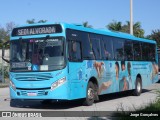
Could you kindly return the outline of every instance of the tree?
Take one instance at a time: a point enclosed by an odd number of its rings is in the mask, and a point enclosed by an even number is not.
[[[0,30],[0,48],[2,48],[4,42],[8,40],[9,40],[9,36],[5,29],[1,27]]]
[[[114,21],[112,22],[106,26],[109,30],[118,31],[122,31],[122,23],[120,22]]]
[[[2,41],[5,40],[7,35],[7,33],[4,28],[0,28],[0,42],[4,42]]]
[[[27,20],[26,22],[29,24],[34,24],[35,23],[35,19],[31,19],[33,20]]]
[[[5,28],[1,27],[0,28],[0,48],[2,48],[3,43],[9,40],[10,34],[13,28],[16,26],[14,22],[10,22],[8,23],[7,23]],[[8,47],[9,47],[9,46],[8,45]]]
[[[83,21],[83,26],[88,28],[92,28],[92,25],[90,25],[89,26],[88,21],[84,22]]]
[[[121,22],[114,21],[112,22],[106,26],[109,30],[120,31],[121,32],[130,33],[130,22],[128,21],[126,21],[126,25],[125,23],[123,26]],[[144,31],[141,27],[141,23],[140,22],[136,22],[135,24],[134,22],[133,28],[133,32],[134,36],[142,38],[144,37]]]
[[[46,23],[48,21],[46,20],[39,20],[38,23]]]
[[[148,35],[147,38],[150,39],[155,40],[157,42],[159,49],[160,47],[160,29],[156,29],[158,30],[152,30],[152,31],[151,35]]]
[[[35,19],[33,19],[25,21],[29,24],[42,23],[46,23],[48,21],[46,20],[40,20],[37,22],[36,23]]]
[[[133,29],[133,35],[140,38],[144,38],[144,31],[141,27],[141,23],[140,22],[136,22],[135,24],[134,22]],[[122,32],[130,33],[130,22],[128,21],[126,21],[126,24],[122,26]]]
[[[10,34],[14,27],[15,29],[16,25],[14,22],[10,22],[6,24],[6,31],[8,35]]]

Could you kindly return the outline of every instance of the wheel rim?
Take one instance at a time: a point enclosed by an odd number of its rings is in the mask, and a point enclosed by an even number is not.
[[[88,99],[92,100],[94,97],[94,90],[91,88],[89,88],[88,91]]]
[[[140,93],[141,89],[141,85],[139,81],[137,84],[137,92]]]

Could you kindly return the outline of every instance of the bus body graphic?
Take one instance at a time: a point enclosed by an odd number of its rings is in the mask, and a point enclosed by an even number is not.
[[[70,100],[84,98],[87,105],[91,105],[97,99],[98,95],[124,91],[133,89],[138,94],[140,93],[142,88],[158,81],[158,59],[156,43],[155,41],[135,37],[128,34],[103,30],[98,30],[72,24],[67,24],[63,23],[59,24],[48,24],[36,24],[19,27],[13,29],[10,39],[10,95],[11,99],[18,99],[57,100]]]

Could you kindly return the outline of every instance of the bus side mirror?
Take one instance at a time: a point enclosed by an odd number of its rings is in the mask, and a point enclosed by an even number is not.
[[[6,62],[8,63],[11,62],[4,57],[5,55],[5,51],[6,45],[10,43],[10,41],[8,41],[4,43],[2,49],[2,59]]]

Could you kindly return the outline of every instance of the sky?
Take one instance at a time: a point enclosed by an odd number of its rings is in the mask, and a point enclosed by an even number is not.
[[[46,20],[49,22],[59,22],[72,23],[81,24],[86,21],[95,28],[105,28],[105,26],[114,21],[121,21],[124,25],[126,21],[130,21],[130,0],[1,0],[0,3],[0,26],[3,27],[7,24],[5,23],[13,22],[17,25],[22,25],[26,24],[26,20],[29,20],[34,19],[37,21],[42,20]],[[152,30],[160,29],[160,0],[133,0],[133,21],[136,22],[141,22],[142,27],[145,31],[145,35],[147,35],[151,34]]]

